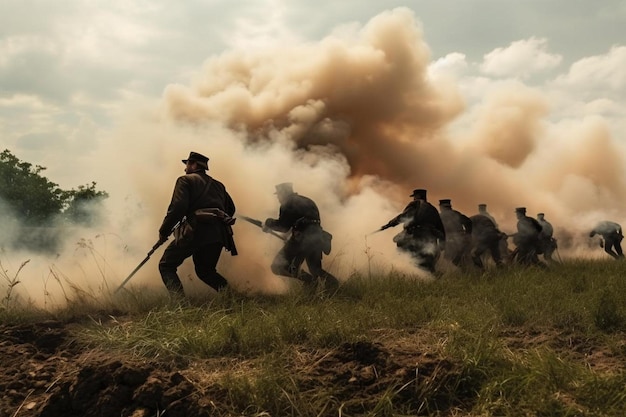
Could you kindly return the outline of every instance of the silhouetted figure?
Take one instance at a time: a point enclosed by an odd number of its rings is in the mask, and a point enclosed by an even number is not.
[[[485,268],[483,261],[483,255],[488,251],[497,267],[502,266],[502,255],[500,249],[504,234],[498,229],[494,221],[488,217],[482,214],[478,214],[470,217],[472,224],[472,242],[471,257],[474,265],[481,269]]]
[[[456,267],[464,267],[468,264],[471,245],[472,222],[469,217],[452,208],[452,204],[450,199],[439,200],[441,222],[442,221],[444,227],[446,239],[445,238],[444,258],[450,260]]]
[[[483,203],[479,204],[478,205],[478,214],[482,215],[489,218],[493,223],[495,227],[499,227],[495,219],[487,210],[487,204]]]
[[[545,213],[537,213],[537,222],[541,225],[542,229],[539,235],[539,249],[543,256],[546,261],[552,262],[555,260],[551,257],[557,248],[557,242],[553,235],[554,231],[553,227],[550,222],[545,219]]]
[[[271,269],[274,274],[298,279],[309,285],[317,285],[318,280],[324,283],[326,289],[333,290],[339,286],[339,280],[322,268],[322,259],[323,253],[330,254],[330,235],[323,231],[318,208],[314,201],[307,197],[295,193],[291,183],[283,183],[276,186],[276,194],[280,204],[278,219],[269,218],[264,222],[263,231],[273,230],[281,232],[291,232],[290,236],[272,262]],[[306,261],[309,273],[302,270],[301,265]]]
[[[589,235],[590,238],[597,234],[602,236],[601,246],[603,247],[605,252],[615,259],[620,259],[624,258],[623,251],[622,252],[621,242],[623,238],[622,227],[617,223],[610,221],[600,221],[592,230]]]
[[[165,241],[176,224],[185,216],[194,229],[193,240],[187,244],[178,243],[174,241],[166,248],[159,263],[159,270],[163,281],[170,293],[184,295],[183,287],[176,271],[186,258],[192,257],[197,276],[205,283],[217,291],[227,286],[227,280],[215,270],[223,248],[236,254],[230,226],[234,221],[232,217],[235,212],[235,205],[223,184],[206,174],[208,167],[208,157],[192,151],[187,159],[182,161],[185,165],[185,175],[177,179],[168,209],[159,231],[159,239]],[[199,209],[215,209],[226,215],[222,218],[216,217],[201,221],[195,212]]]
[[[507,236],[505,233],[501,233],[501,237],[499,243],[499,252],[502,258],[503,259],[509,257],[510,253],[507,240]],[[495,219],[487,210],[487,204],[483,203],[478,204],[478,214],[488,217],[494,224],[497,229],[499,229],[498,223]]]
[[[539,236],[542,230],[541,226],[537,220],[526,215],[526,208],[520,207],[515,209],[518,221],[517,224],[517,232],[513,236],[513,241],[517,248],[512,255],[516,259],[518,263],[526,265],[534,265],[546,267],[546,264],[540,261],[538,257],[539,249]]]
[[[427,201],[427,191],[423,189],[415,189],[411,195],[414,199],[405,207],[404,211],[389,221],[386,225],[382,226],[381,230],[403,223],[403,231],[393,237],[398,249],[409,253],[412,256],[417,267],[435,274],[435,265],[441,253],[441,247],[445,242],[445,230],[437,209]]]

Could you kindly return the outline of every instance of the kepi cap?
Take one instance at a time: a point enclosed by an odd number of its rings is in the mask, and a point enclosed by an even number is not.
[[[293,193],[293,184],[290,182],[284,182],[286,183],[282,183],[275,186],[276,190],[277,191],[273,194],[289,194]]]
[[[426,200],[427,192],[427,190],[423,189],[415,189],[411,195],[409,196],[413,197],[417,197],[421,199]]]
[[[442,206],[447,207],[451,207],[451,199],[442,199],[440,200],[439,201],[439,205]]]
[[[526,212],[526,208],[524,207],[519,207],[515,209],[515,212],[525,214]]]
[[[209,158],[199,153],[191,151],[187,159],[182,160],[182,161],[186,165],[188,161],[192,161],[198,163],[198,166],[199,165],[205,169],[208,169],[208,164]]]

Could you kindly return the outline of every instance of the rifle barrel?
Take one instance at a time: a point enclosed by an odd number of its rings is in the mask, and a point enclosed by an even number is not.
[[[147,254],[147,255],[139,264],[130,274],[118,287],[114,292],[115,294],[124,287],[124,286],[134,275],[150,258],[155,251],[163,244],[167,241],[166,237],[164,241],[160,239],[155,243],[151,249]],[[172,232],[180,226],[181,222],[179,222],[173,227]]]
[[[238,217],[258,227],[262,228],[263,225],[261,221],[256,219],[241,215],[240,215],[236,217]]]
[[[262,229],[263,229],[263,222],[259,220],[245,216],[241,215],[236,216],[242,219]],[[271,230],[270,230],[266,233],[268,233],[284,241],[286,240],[286,237]]]

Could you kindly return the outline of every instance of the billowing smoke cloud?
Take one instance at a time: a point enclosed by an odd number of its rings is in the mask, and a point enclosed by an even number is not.
[[[296,149],[307,149],[315,145],[331,145],[345,157],[350,166],[350,176],[376,175],[411,188],[425,173],[420,158],[423,148],[430,149],[434,144],[429,144],[463,107],[460,96],[453,86],[438,85],[426,75],[431,56],[412,14],[408,10],[398,9],[375,17],[357,33],[330,36],[316,44],[291,46],[254,53],[235,51],[210,59],[206,64],[201,78],[191,87],[169,86],[164,95],[169,113],[175,120],[201,123],[210,120],[217,120],[234,129],[244,129],[250,141],[273,140],[280,137],[292,142]]]
[[[101,187],[109,192],[108,221],[96,234],[101,237],[93,249],[101,255],[98,262],[76,266],[54,264],[69,277],[78,267],[86,276],[103,277],[102,265],[107,265],[106,276],[113,286],[119,284],[158,238],[157,231],[169,202],[175,178],[183,172],[181,161],[192,149],[210,156],[210,174],[224,183],[237,204],[237,213],[264,220],[278,215],[278,202],[273,194],[275,184],[292,181],[296,192],[313,198],[320,208],[323,226],[334,235],[332,254],[324,260],[324,266],[343,280],[356,271],[417,273],[408,258],[396,252],[393,229],[367,236],[403,209],[413,188],[428,188],[430,202],[450,197],[455,208],[471,216],[477,212],[477,203],[487,203],[504,232],[513,232],[515,224],[514,207],[526,206],[530,215],[542,211],[558,230],[577,236],[590,229],[598,219],[623,220],[621,213],[611,209],[624,202],[624,154],[601,119],[573,120],[558,123],[550,120],[550,97],[542,91],[514,82],[502,82],[485,93],[463,131],[450,129],[467,108],[455,79],[430,71],[431,55],[413,12],[402,8],[379,14],[358,30],[337,32],[315,43],[280,45],[273,49],[233,50],[208,59],[196,80],[189,86],[169,85],[156,109],[148,107],[139,116],[136,108],[111,137],[103,139],[97,158],[107,164],[94,164],[94,173]],[[273,276],[268,267],[282,242],[239,218],[234,228],[240,256],[223,255],[219,268],[237,289],[280,292],[289,288],[291,280]],[[156,267],[160,251],[137,275],[133,283],[163,288]],[[187,290],[195,295],[205,292],[188,262],[179,271]]]

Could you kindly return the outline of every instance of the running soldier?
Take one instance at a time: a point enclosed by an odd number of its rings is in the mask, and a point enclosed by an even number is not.
[[[622,228],[620,224],[610,221],[600,221],[590,233],[588,237],[593,237],[597,234],[601,236],[603,240],[600,244],[604,249],[604,251],[612,257],[617,260],[624,258],[624,256],[621,245],[621,242],[623,238]]]
[[[475,266],[481,269],[486,269],[483,260],[483,256],[488,250],[497,267],[502,267],[501,241],[506,238],[506,234],[502,233],[497,227],[496,223],[489,217],[482,214],[478,214],[470,217],[472,224],[472,245],[471,254],[472,260]]]
[[[526,207],[520,207],[515,209],[518,221],[517,224],[517,231],[513,236],[513,241],[516,246],[515,250],[511,256],[519,263],[525,265],[536,265],[544,268],[547,265],[538,259],[539,247],[539,236],[542,230],[541,226],[537,220],[526,215]]]
[[[539,236],[539,245],[540,253],[542,253],[545,260],[549,262],[554,262],[554,259],[552,257],[557,248],[557,244],[556,240],[553,236],[554,231],[553,227],[550,222],[545,219],[545,213],[537,213],[537,220],[541,226],[542,230]]]
[[[273,274],[295,278],[310,286],[317,286],[318,281],[323,283],[326,289],[333,291],[339,287],[339,280],[322,268],[322,254],[330,254],[332,235],[322,229],[318,207],[313,200],[294,192],[292,183],[283,183],[276,186],[276,194],[280,204],[278,219],[269,218],[264,222],[263,231],[291,232],[284,245],[272,262],[271,269]],[[306,261],[309,273],[302,270],[301,266]]]
[[[500,233],[501,238],[499,242],[499,252],[502,259],[508,258],[510,255],[510,251],[508,246],[507,237],[506,233]],[[488,217],[494,224],[496,229],[500,229],[498,223],[495,219],[487,210],[487,204],[483,203],[478,204],[478,214]]]
[[[404,229],[393,238],[399,250],[409,253],[412,257],[417,267],[435,274],[435,265],[441,254],[441,248],[445,243],[445,230],[438,211],[434,206],[427,201],[427,189],[416,189],[410,196],[414,199],[405,207],[404,211],[392,219],[379,230],[384,230],[402,223]]]
[[[165,242],[175,225],[185,217],[187,222],[193,227],[193,235],[188,243],[175,240],[166,248],[158,265],[162,279],[170,294],[184,295],[183,287],[177,273],[177,269],[188,257],[192,257],[197,277],[218,292],[227,286],[227,280],[215,270],[223,248],[236,255],[231,226],[234,222],[235,205],[223,184],[207,174],[209,158],[201,154],[192,151],[188,158],[182,161],[185,165],[185,174],[177,179],[168,209],[159,231],[159,240]],[[209,214],[206,218],[197,213],[204,210]]]
[[[471,246],[472,221],[467,216],[452,208],[451,199],[444,199],[439,201],[441,220],[444,226],[445,234],[446,238],[444,252],[444,258],[450,260],[456,267],[466,267],[469,261],[469,254]]]

